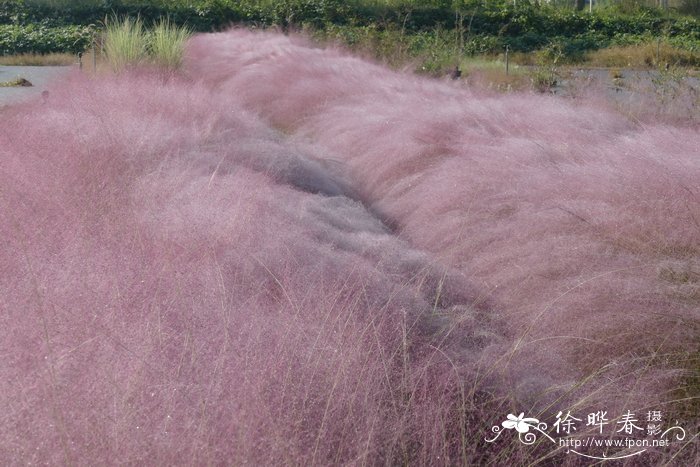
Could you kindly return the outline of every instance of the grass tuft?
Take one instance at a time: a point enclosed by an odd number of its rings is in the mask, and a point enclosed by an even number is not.
[[[130,66],[136,65],[144,61],[147,57],[148,45],[148,38],[143,26],[140,17],[134,18],[127,17],[121,18],[114,16],[110,19],[105,21],[106,27],[104,35],[104,49],[107,60],[115,71],[120,71]]]
[[[111,20],[105,21],[106,25],[104,40],[105,55],[113,70],[120,71],[128,67],[150,62],[157,66],[172,70],[179,68],[182,63],[185,44],[192,34],[191,28],[184,26],[178,26],[167,18],[163,19],[156,23],[152,30],[148,31],[139,17],[135,19],[130,17],[119,18],[113,16]]]
[[[191,37],[192,33],[191,29],[186,26],[179,26],[173,23],[167,18],[160,20],[155,26],[150,36],[151,38],[150,48],[152,55],[152,60],[159,65],[169,69],[176,69],[180,67],[183,59],[185,42]]]

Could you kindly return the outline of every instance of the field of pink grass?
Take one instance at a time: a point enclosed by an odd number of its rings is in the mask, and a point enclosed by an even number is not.
[[[555,446],[525,446],[504,436],[492,445],[484,441],[510,412],[550,420],[557,411],[659,411],[676,415],[689,432],[685,443],[650,451],[628,465],[687,464],[697,450],[697,419],[677,394],[697,370],[700,295],[700,130],[696,125],[631,121],[601,105],[528,94],[498,95],[392,71],[337,50],[316,48],[299,39],[274,34],[231,31],[192,38],[183,72],[169,77],[153,70],[135,70],[116,76],[74,76],[53,86],[47,102],[34,101],[2,110],[0,134],[0,457],[9,464],[266,465],[517,465],[550,456],[545,462],[575,465],[585,462]]]

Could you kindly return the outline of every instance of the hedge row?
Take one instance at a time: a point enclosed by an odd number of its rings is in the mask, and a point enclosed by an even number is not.
[[[658,9],[641,9],[631,14],[621,14],[612,10],[600,10],[592,14],[572,10],[536,6],[522,0],[514,7],[511,0],[440,0],[380,2],[369,0],[122,0],[0,0],[0,24],[22,24],[41,23],[51,26],[96,24],[113,12],[122,15],[140,15],[147,22],[166,16],[178,23],[185,23],[199,31],[219,29],[233,23],[256,23],[267,25],[309,24],[320,28],[327,24],[388,27],[397,26],[412,32],[431,30],[438,26],[449,29],[455,27],[456,10],[463,12],[465,26],[470,23],[472,33],[481,34],[515,36],[527,33],[549,36],[585,34],[593,31],[611,37],[617,34],[663,33],[700,36],[700,21],[692,17],[668,16]]]
[[[198,31],[208,31],[222,28],[234,23],[246,22],[270,25],[275,24],[282,25],[307,23],[320,26],[326,23],[342,23],[351,17],[350,10],[343,0],[291,0],[269,1],[244,0],[240,1],[222,0],[165,1],[160,0],[142,1],[100,1],[88,0],[63,3],[32,2],[31,0],[0,0],[0,24],[24,24],[41,23],[50,26],[98,24],[111,14],[136,16],[138,14],[147,24],[167,15],[175,23],[188,25]]]
[[[57,0],[0,0],[0,53],[75,51],[88,44],[92,31],[85,26],[98,25],[110,14],[140,16],[147,24],[167,15],[176,24],[186,24],[198,31],[216,30],[233,23],[267,25],[307,25],[319,31],[340,28],[345,30],[342,36],[352,36],[354,31],[400,31],[416,36],[418,43],[424,43],[423,36],[446,31],[454,36],[457,32],[456,10],[462,13],[462,27],[471,40],[467,43],[466,52],[480,53],[501,50],[506,45],[517,51],[531,51],[553,43],[559,43],[569,56],[618,42],[626,37],[664,36],[678,39],[686,48],[697,49],[700,44],[700,21],[692,17],[664,16],[657,10],[642,9],[630,14],[620,14],[610,10],[602,10],[593,14],[571,10],[535,6],[520,0],[514,8],[511,0],[413,0],[385,2],[369,0]]]
[[[87,49],[91,43],[94,36],[94,29],[86,26],[49,27],[41,25],[0,25],[0,55],[6,55],[24,53],[61,53],[65,52],[76,53]]]

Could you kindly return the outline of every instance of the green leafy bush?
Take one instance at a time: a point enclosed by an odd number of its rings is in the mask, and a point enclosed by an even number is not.
[[[0,25],[0,55],[7,55],[25,53],[38,53],[42,54],[60,52],[76,53],[84,50],[91,44],[95,32],[94,28],[86,26],[75,26],[49,27],[42,25]]]
[[[700,49],[700,19],[648,8],[609,7],[597,9],[592,13],[520,0],[514,6],[511,0],[266,0],[0,0],[0,24],[22,27],[25,33],[20,39],[24,45],[6,46],[6,50],[13,49],[26,50],[26,35],[35,28],[45,32],[72,25],[97,25],[108,15],[140,17],[145,27],[150,27],[166,16],[174,25],[185,25],[193,31],[210,31],[224,28],[233,23],[253,25],[260,27],[279,26],[284,29],[295,26],[313,31],[315,35],[337,40],[357,48],[375,47],[374,53],[381,58],[397,52],[396,61],[419,56],[443,56],[461,52],[465,54],[500,53],[507,44],[514,52],[531,52],[555,43],[561,46],[566,60],[576,60],[586,52],[610,45],[621,45],[644,38],[661,36],[675,42],[676,47],[692,50]],[[60,50],[38,42],[39,50],[68,51],[76,47]],[[394,46],[388,41],[398,41]]]

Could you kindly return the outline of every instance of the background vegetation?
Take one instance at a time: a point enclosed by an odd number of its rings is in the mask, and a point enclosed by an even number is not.
[[[409,60],[420,60],[419,69],[428,72],[441,71],[465,56],[503,53],[506,47],[513,52],[556,51],[563,61],[575,62],[584,60],[588,52],[608,47],[648,46],[659,39],[686,57],[681,65],[697,66],[700,62],[700,22],[697,18],[699,0],[672,1],[667,9],[652,7],[650,3],[632,0],[595,2],[591,13],[578,1],[474,0],[278,0],[149,0],[0,0],[0,54],[69,52],[75,53],[88,47],[93,37],[109,15],[140,17],[147,28],[165,16],[176,25],[186,25],[194,31],[218,30],[235,23],[256,27],[278,27],[286,31],[291,28],[309,30],[317,39],[338,41],[356,49],[363,49],[390,63],[402,64]]]

